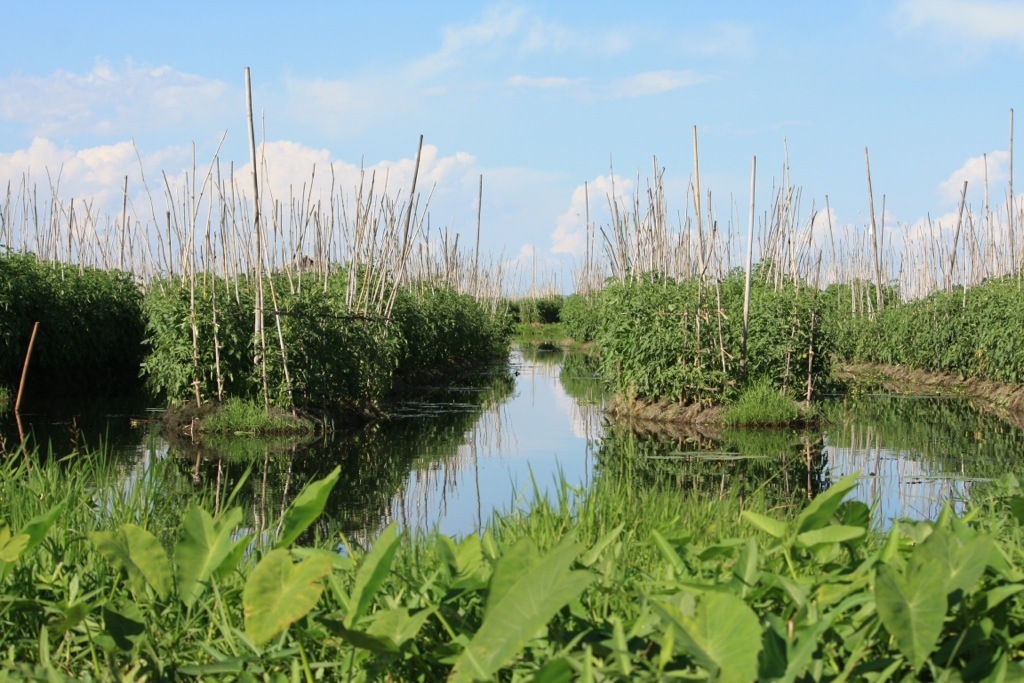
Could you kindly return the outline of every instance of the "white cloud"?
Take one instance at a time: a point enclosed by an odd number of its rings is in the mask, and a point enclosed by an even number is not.
[[[951,203],[959,203],[964,180],[968,182],[969,197],[982,197],[983,193],[987,166],[987,178],[990,185],[990,200],[999,201],[1001,195],[992,193],[992,185],[1008,179],[1009,151],[1001,150],[968,159],[964,164],[938,185],[940,193],[945,201]]]
[[[710,80],[710,77],[691,70],[663,70],[640,73],[626,78],[617,79],[611,82],[608,87],[608,96],[615,99],[636,97],[664,93],[684,87],[700,84]]]
[[[1006,41],[1024,47],[1024,3],[995,0],[900,0],[896,13],[897,19],[910,26],[917,28],[925,26],[936,29],[946,36],[959,40],[987,43]]]
[[[117,67],[99,60],[90,72],[83,74],[59,70],[44,77],[14,75],[0,80],[0,90],[5,94],[0,100],[0,117],[26,125],[33,135],[48,136],[87,133],[122,137],[177,124],[184,120],[205,119],[217,111],[227,111],[226,95],[228,88],[224,82],[177,71],[169,67],[136,65],[129,61]]]
[[[513,6],[495,6],[487,9],[479,20],[470,24],[449,26],[445,28],[441,45],[437,51],[423,57],[410,65],[410,72],[417,79],[432,78],[454,68],[466,65],[470,61],[470,56],[485,52],[493,53],[507,43],[514,36],[521,31],[527,12],[526,8]]]
[[[552,254],[582,255],[586,247],[586,218],[588,214],[588,202],[591,225],[605,225],[610,223],[609,198],[614,200],[629,193],[633,185],[632,180],[616,175],[614,176],[599,176],[585,184],[577,186],[571,196],[569,208],[557,218],[555,230],[550,234]],[[612,197],[613,185],[616,197]]]

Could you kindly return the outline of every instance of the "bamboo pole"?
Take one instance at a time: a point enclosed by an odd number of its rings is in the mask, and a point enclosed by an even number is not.
[[[750,206],[748,222],[748,235],[745,271],[743,316],[741,351],[741,375],[745,372],[749,323],[753,243],[754,241],[756,176],[756,156],[753,156],[751,167],[750,200]]]
[[[256,282],[254,308],[254,365],[260,372],[262,383],[265,409],[269,410],[269,393],[267,385],[266,346],[263,322],[263,275],[262,268],[263,254],[260,217],[260,207],[258,181],[258,167],[256,155],[250,72],[249,67],[245,67],[244,75],[250,158],[252,165],[253,197],[253,221],[254,231],[253,240],[255,248],[255,276]]]
[[[872,239],[873,257],[876,287],[876,311],[881,312],[883,308],[882,280],[878,246],[878,234],[875,220],[875,216],[868,150],[865,146],[865,156],[869,199],[870,221],[870,228]]]
[[[31,356],[38,330],[39,322],[35,321],[27,349],[20,380],[14,408],[15,415],[19,415],[21,403]]]

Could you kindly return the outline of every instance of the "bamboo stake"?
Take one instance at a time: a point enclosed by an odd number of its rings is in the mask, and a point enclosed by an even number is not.
[[[263,322],[263,299],[262,244],[258,179],[258,166],[256,156],[254,125],[252,105],[250,73],[249,67],[245,67],[244,74],[247,117],[249,140],[250,160],[252,164],[253,196],[253,216],[255,256],[255,277],[256,281],[254,315],[254,341],[255,347],[254,364],[261,374],[265,409],[269,410],[269,393],[267,383],[266,346]]]
[[[753,156],[751,167],[750,200],[750,206],[748,222],[748,230],[747,251],[745,269],[743,319],[741,349],[741,374],[745,373],[749,322],[753,242],[755,219],[756,164],[756,156]]]
[[[27,349],[17,395],[14,408],[15,415],[20,415],[20,408],[30,360],[39,325],[38,320],[34,324]]]
[[[870,228],[872,239],[873,256],[876,288],[876,311],[881,312],[883,308],[883,303],[881,271],[878,248],[878,235],[876,226],[875,217],[868,148],[865,146],[865,156],[869,199],[870,217]]]

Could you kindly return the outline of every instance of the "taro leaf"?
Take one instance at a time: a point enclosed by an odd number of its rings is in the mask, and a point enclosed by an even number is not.
[[[518,653],[558,611],[581,595],[596,577],[591,572],[569,569],[573,561],[579,554],[582,546],[569,535],[520,576],[513,584],[507,587],[500,599],[490,604],[480,627],[456,661],[449,677],[449,681],[469,681],[492,678],[495,672],[514,658]]]
[[[707,593],[701,600],[693,617],[686,616],[669,605],[655,603],[655,607],[674,626],[681,648],[688,654],[716,680],[726,682],[745,682],[757,679],[759,654],[762,648],[761,627],[756,614],[743,600],[728,593]]]
[[[799,533],[821,528],[828,524],[842,503],[845,495],[855,488],[860,479],[859,474],[852,474],[843,478],[815,497],[807,507],[802,511],[797,520],[797,529]]]
[[[831,544],[836,544],[864,537],[866,531],[863,527],[834,524],[820,529],[815,529],[798,534],[796,538],[796,546],[806,548],[813,548],[820,545]]]
[[[535,544],[527,537],[522,537],[499,559],[493,570],[485,603],[484,618],[486,619],[494,605],[500,602],[504,597],[528,571],[539,563],[540,556]]]
[[[886,565],[880,565],[877,570],[875,585],[876,608],[883,625],[896,640],[899,650],[911,663],[915,671],[919,670],[935,648],[944,623],[947,606],[944,569],[940,564],[930,563],[922,566],[909,577],[905,577]]]
[[[147,582],[163,600],[168,595],[172,581],[171,566],[163,547],[153,534],[133,524],[124,524],[115,531],[90,532],[89,537],[99,552],[113,564],[126,570],[129,588],[137,599],[145,594],[145,586]]]
[[[532,679],[532,683],[570,683],[576,678],[574,669],[566,658],[561,657],[549,661],[542,666],[537,672]]]
[[[324,556],[312,556],[296,564],[292,563],[288,551],[276,548],[262,558],[250,574],[243,591],[245,630],[256,645],[264,643],[285,630],[288,626],[304,616],[315,607],[324,589],[319,581],[331,571],[331,561]]]
[[[48,511],[35,517],[27,523],[20,533],[29,537],[29,541],[24,550],[26,552],[31,550],[41,543],[50,527],[52,526],[58,515],[63,510],[63,504],[56,506]]]
[[[947,529],[936,529],[914,552],[911,564],[917,566],[934,563],[939,565],[944,569],[946,593],[950,593],[959,590],[965,591],[973,587],[983,574],[994,549],[994,544],[989,536],[979,536],[964,544]]]
[[[0,581],[4,578],[9,570],[11,565],[23,555],[38,546],[62,509],[63,505],[59,505],[46,512],[33,518],[18,534],[13,534],[8,526],[0,528]]]
[[[841,503],[835,515],[841,524],[852,526],[858,526],[869,529],[871,520],[871,511],[869,506],[861,501],[852,500]]]
[[[393,522],[380,535],[369,552],[365,554],[356,575],[350,604],[355,605],[346,619],[346,626],[351,629],[358,619],[366,613],[373,599],[389,572],[392,561],[398,547],[399,539],[396,526]]]
[[[232,508],[220,519],[216,521],[204,510],[198,507],[193,507],[184,516],[181,535],[175,547],[174,554],[177,592],[184,605],[191,607],[203,591],[204,585],[230,554],[234,547],[231,536],[235,528],[242,520],[242,511],[238,508]]]
[[[16,562],[28,546],[30,539],[28,535],[22,534],[12,535],[9,527],[0,528],[0,563],[8,564]]]
[[[145,636],[145,619],[135,604],[126,602],[115,609],[109,606],[104,606],[102,610],[104,625],[103,635],[109,637],[113,645],[123,651],[128,652],[134,649]]]
[[[782,539],[788,534],[788,527],[785,522],[772,518],[762,514],[747,510],[742,512],[742,517],[755,526],[776,539]]]
[[[320,516],[326,504],[328,496],[340,477],[340,465],[322,479],[308,484],[295,499],[285,513],[282,520],[281,533],[275,548],[287,548]]]
[[[405,643],[415,637],[428,617],[434,612],[433,608],[424,609],[410,615],[409,610],[404,608],[395,608],[374,613],[372,623],[364,630],[354,630],[346,628],[341,622],[329,619],[319,620],[328,629],[354,646],[376,653],[388,653],[397,654]]]

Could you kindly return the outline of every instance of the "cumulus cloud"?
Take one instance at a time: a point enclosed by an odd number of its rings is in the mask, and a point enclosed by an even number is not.
[[[977,43],[1008,42],[1024,48],[1024,3],[999,0],[901,0],[897,5],[896,18],[903,24],[916,28],[926,27],[939,31],[943,36],[959,40],[969,40]]]
[[[996,183],[1000,183],[1008,178],[1009,152],[1005,150],[997,150],[984,155],[970,158],[947,178],[939,184],[939,190],[943,200],[950,203],[959,202],[964,181],[968,182],[969,195],[975,197],[982,196],[986,175],[990,186],[990,196],[992,195],[991,186]]]
[[[557,218],[555,228],[550,236],[552,254],[582,255],[586,247],[586,219],[589,204],[589,216],[592,225],[603,225],[611,222],[608,207],[613,188],[616,196],[621,196],[630,192],[633,185],[632,181],[617,175],[608,177],[603,175],[595,178],[587,183],[577,186],[571,196],[569,208]]]
[[[96,135],[125,137],[178,124],[186,120],[209,117],[212,112],[227,110],[227,86],[224,82],[178,71],[166,66],[136,65],[129,61],[117,66],[99,60],[87,74],[59,70],[47,76],[14,75],[1,79],[0,118],[24,124],[34,135],[49,137],[87,132]]]

